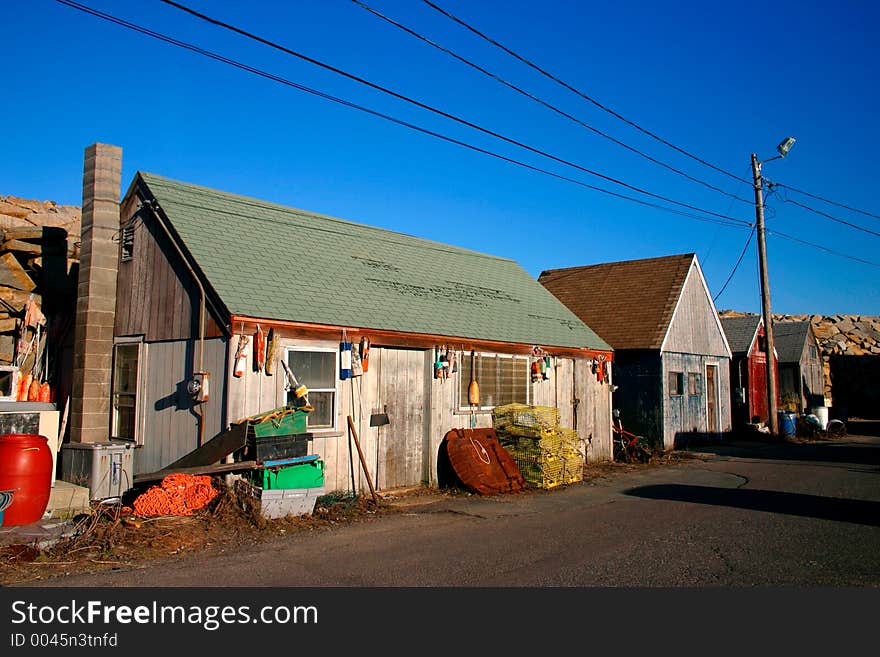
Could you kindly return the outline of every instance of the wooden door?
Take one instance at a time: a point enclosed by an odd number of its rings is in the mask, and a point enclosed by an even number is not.
[[[707,429],[709,433],[718,432],[717,371],[717,365],[706,365],[706,392],[707,414]]]
[[[381,428],[378,450],[379,460],[378,484],[382,489],[422,484],[423,480],[423,445],[426,404],[430,398],[426,397],[424,377],[425,367],[425,356],[423,350],[414,350],[385,348],[381,350],[379,397],[379,405],[389,416],[390,424]],[[371,360],[369,371],[373,372],[373,364]]]

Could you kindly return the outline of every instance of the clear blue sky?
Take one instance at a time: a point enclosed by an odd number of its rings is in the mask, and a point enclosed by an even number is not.
[[[99,20],[49,0],[7,0],[2,5],[3,155],[0,159],[0,193],[80,205],[83,148],[97,140],[123,147],[123,188],[141,170],[513,258],[535,277],[544,269],[696,251],[714,296],[722,287],[747,240],[748,232],[654,210],[510,165],[234,69]],[[613,109],[672,142],[741,177],[750,178],[749,153],[768,159],[784,136],[798,139],[788,158],[767,163],[765,176],[879,215],[878,42],[877,2],[633,2],[436,0],[441,5]],[[257,2],[186,0],[193,7],[557,156],[680,201],[752,222],[755,208],[685,180],[593,134],[440,53],[345,0]],[[89,5],[297,82],[584,182],[628,193],[610,184],[521,150],[204,23],[155,1],[81,0]],[[679,155],[545,79],[416,0],[364,0],[368,4],[603,131],[722,189],[751,200],[751,188]],[[773,312],[880,315],[880,270],[770,235],[768,241]],[[782,192],[768,198],[767,226],[858,258],[880,262],[880,238],[830,221],[787,203]],[[717,307],[760,312],[755,240]],[[880,233],[880,221],[789,192],[788,197]],[[278,250],[267,236],[266,265]]]

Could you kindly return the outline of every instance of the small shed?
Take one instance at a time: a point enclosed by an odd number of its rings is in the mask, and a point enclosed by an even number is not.
[[[242,420],[295,401],[295,388],[289,388],[284,366],[309,390],[308,451],[322,457],[327,490],[361,489],[365,484],[349,427],[355,427],[372,480],[379,489],[437,483],[437,452],[443,436],[452,428],[491,427],[494,406],[515,402],[558,407],[564,425],[576,429],[587,461],[611,459],[611,380],[595,373],[592,363],[613,360],[611,348],[513,260],[139,172],[117,210],[120,222],[111,257],[118,254],[109,417],[110,437],[135,442],[135,474],[153,472],[166,467]],[[470,404],[468,393],[472,379],[480,385],[480,404]],[[532,368],[540,358],[542,375],[535,379]],[[101,188],[108,197],[111,183]]]
[[[621,412],[624,427],[651,438],[667,450],[696,438],[718,438],[731,429],[730,392],[730,351],[696,254],[677,255],[543,271],[538,280],[615,349],[615,378],[614,407]]]
[[[824,390],[823,363],[816,337],[809,321],[797,322],[774,322],[774,343],[778,357],[779,393],[780,407],[796,412],[805,411],[824,405]]]
[[[768,407],[766,337],[762,316],[750,315],[722,317],[721,321],[732,353],[730,368],[732,399],[732,418],[734,425],[741,426],[747,423],[768,423],[769,418]]]

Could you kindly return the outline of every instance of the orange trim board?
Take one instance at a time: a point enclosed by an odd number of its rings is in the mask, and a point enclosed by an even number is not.
[[[344,327],[351,339],[368,336],[373,346],[431,348],[438,344],[444,345],[457,346],[466,351],[475,350],[491,350],[499,353],[530,354],[534,345],[487,340],[479,340],[457,336],[446,336],[433,334],[411,333],[362,327],[346,327],[233,315],[231,321],[233,333],[240,331],[243,325],[248,332],[255,331],[258,323],[263,329],[272,328],[279,330],[284,337],[292,337],[316,339],[338,339]],[[603,355],[606,361],[613,362],[613,351],[596,350],[586,348],[558,347],[550,345],[540,345],[549,355],[556,356],[580,358],[595,358]]]

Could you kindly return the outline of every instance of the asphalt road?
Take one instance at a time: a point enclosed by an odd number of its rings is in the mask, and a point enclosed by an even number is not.
[[[454,497],[410,508],[404,513],[336,526],[330,530],[282,536],[229,554],[189,555],[155,562],[147,567],[47,580],[45,585],[98,586],[644,586],[878,586],[880,582],[880,437],[852,436],[844,440],[796,445],[736,444],[712,448],[713,454],[684,462],[601,478],[560,490],[488,498]]]

